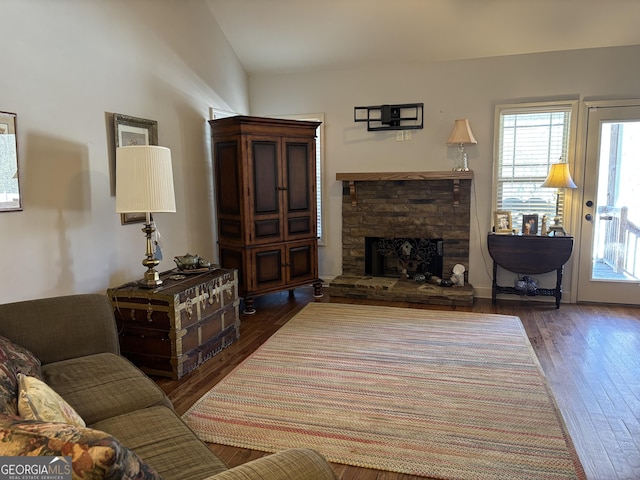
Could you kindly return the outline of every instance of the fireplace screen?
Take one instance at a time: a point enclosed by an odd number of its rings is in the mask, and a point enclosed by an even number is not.
[[[442,277],[443,265],[443,239],[405,238],[365,237],[365,275],[393,277],[400,277],[405,276],[412,279],[415,274],[429,274]]]

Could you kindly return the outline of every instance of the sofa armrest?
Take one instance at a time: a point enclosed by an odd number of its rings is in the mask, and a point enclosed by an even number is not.
[[[0,334],[33,352],[43,364],[99,353],[107,352],[119,354],[119,345],[116,325],[112,306],[107,296],[99,294],[80,294],[30,300],[0,305]]]
[[[309,449],[290,449],[251,461],[210,477],[205,480],[337,480],[337,476],[329,463],[318,453]]]

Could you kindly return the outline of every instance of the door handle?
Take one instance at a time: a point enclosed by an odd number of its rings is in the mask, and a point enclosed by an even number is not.
[[[585,218],[587,221],[592,221],[593,217],[591,214],[587,214],[586,213]]]
[[[586,206],[588,207],[592,207],[594,205],[593,201],[590,200],[586,202]]]

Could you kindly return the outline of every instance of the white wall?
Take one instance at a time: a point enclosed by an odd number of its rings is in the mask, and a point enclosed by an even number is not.
[[[71,293],[100,292],[143,275],[144,239],[139,225],[120,226],[111,186],[113,142],[108,113],[115,112],[156,120],[159,124],[159,143],[172,149],[178,213],[155,215],[165,246],[161,270],[173,268],[172,256],[191,252],[216,260],[216,250],[208,119],[208,107],[259,115],[325,112],[326,142],[325,188],[327,245],[320,250],[321,276],[328,279],[341,273],[341,184],[335,181],[336,172],[361,171],[450,170],[456,150],[445,146],[455,118],[468,117],[479,143],[468,150],[474,175],[476,224],[471,225],[470,279],[480,296],[488,295],[491,263],[486,252],[485,235],[491,224],[491,190],[494,105],[498,103],[567,98],[640,98],[640,46],[417,65],[381,65],[349,70],[247,78],[205,3],[200,0],[2,0],[0,23],[3,49],[0,73],[0,110],[17,113],[23,212],[0,213],[0,244],[3,253],[0,271],[0,302]],[[409,102],[425,102],[425,130],[413,131],[413,141],[397,143],[393,134],[367,132],[364,124],[353,123],[353,106]],[[571,276],[565,275],[565,293]]]
[[[501,103],[588,98],[636,98],[640,96],[640,46],[492,58],[420,65],[380,65],[350,70],[251,77],[249,81],[251,111],[252,115],[277,115],[323,111],[325,115],[325,169],[324,173],[326,246],[320,249],[320,273],[322,278],[329,279],[340,274],[342,263],[341,238],[341,183],[334,180],[337,172],[410,171],[451,170],[457,149],[445,146],[456,118],[468,118],[478,142],[477,146],[468,148],[470,168],[474,171],[469,279],[479,296],[490,296],[492,262],[486,250],[486,235],[492,224],[491,202],[494,106]],[[414,131],[412,141],[396,142],[395,132],[367,132],[365,124],[353,122],[353,106],[425,102],[425,129]],[[572,264],[568,264],[564,280],[565,298],[570,298]],[[578,207],[582,200],[575,194]]]
[[[63,0],[3,0],[1,6],[2,58],[0,70],[0,111],[17,112],[20,177],[24,211],[0,214],[0,243],[2,250],[0,272],[0,302],[73,293],[96,292],[142,277],[145,243],[140,224],[121,226],[112,191],[113,141],[109,113],[115,112],[159,121],[159,144],[171,148],[176,189],[177,213],[155,215],[164,243],[164,260],[160,266],[161,271],[174,268],[173,256],[191,252],[215,260],[214,218],[208,118],[210,106],[248,114],[247,77],[204,2],[197,0],[108,0],[94,1]]]

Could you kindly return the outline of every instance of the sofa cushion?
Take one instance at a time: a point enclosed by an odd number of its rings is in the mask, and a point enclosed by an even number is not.
[[[28,350],[14,343],[10,340],[4,337],[0,336],[0,413],[11,415],[18,415],[17,402],[17,397],[18,387],[17,374],[22,373],[42,379],[41,368],[40,361]]]
[[[172,405],[161,390],[156,384],[124,357],[110,353],[102,353],[42,365],[43,380],[70,404],[89,426],[106,418],[114,417],[124,413],[157,405]]]
[[[199,480],[226,470],[226,466],[182,421],[173,411],[165,407],[153,407],[110,418],[97,423],[91,426],[109,433],[133,450],[167,480]]]
[[[123,445],[114,437],[97,430],[59,423],[51,423],[28,420],[2,415],[0,419],[0,455],[5,456],[31,455],[50,456],[72,456],[73,478],[100,479],[116,479],[161,480],[160,476],[131,450]]]
[[[86,426],[85,422],[69,404],[44,382],[34,377],[18,373],[18,409],[20,416],[26,419],[37,420],[48,422],[58,422],[70,424],[82,427]]]

